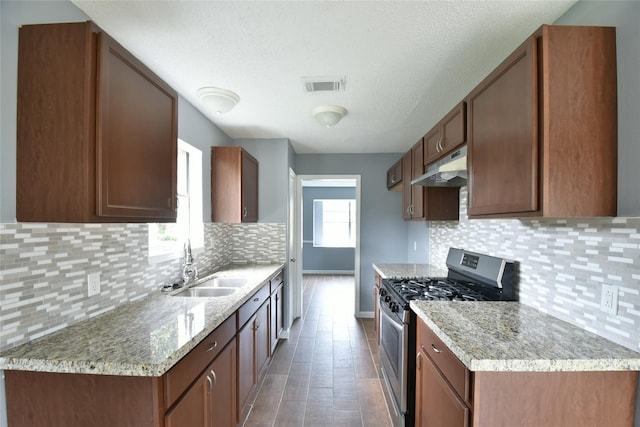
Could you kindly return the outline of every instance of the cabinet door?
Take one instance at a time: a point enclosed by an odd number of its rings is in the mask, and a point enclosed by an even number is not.
[[[212,379],[207,369],[196,381],[172,409],[165,415],[165,427],[210,426],[209,414],[210,410]]]
[[[284,327],[283,312],[283,285],[279,285],[271,296],[271,308],[269,321],[270,325],[270,337],[271,347],[270,354],[273,354],[278,343],[278,340]]]
[[[412,197],[411,219],[420,219],[424,218],[424,207],[425,187],[417,185],[411,185]],[[412,180],[420,176],[424,173],[424,165],[423,161],[424,153],[424,148],[423,141],[422,139],[413,146],[411,151],[412,165],[412,170],[411,172]]]
[[[241,222],[258,222],[258,161],[243,149],[242,152],[242,217]]]
[[[236,342],[234,338],[221,353],[216,358],[210,367],[211,375],[213,382],[211,397],[211,414],[210,418],[212,427],[230,427],[236,425]]]
[[[530,212],[538,210],[539,161],[538,154],[538,86],[536,37],[531,37],[477,87],[467,98],[469,119],[468,124],[469,142],[468,146],[469,166],[468,174],[469,204],[469,215],[495,214],[519,212]]]
[[[441,137],[440,126],[439,122],[435,127],[428,132],[424,137],[424,164],[427,165],[437,160],[442,154],[442,148],[440,147]]]
[[[402,163],[402,159],[399,159],[396,163],[389,168],[387,172],[387,188],[390,189],[394,188],[395,190],[397,184],[403,183],[403,179],[402,170],[403,172]]]
[[[442,426],[455,427],[468,427],[470,422],[470,410],[452,389],[426,354],[420,350],[417,357],[416,392],[416,425],[427,427],[433,426],[438,427]]]
[[[97,138],[97,212],[99,216],[114,217],[139,217],[172,221],[176,221],[177,98],[174,92],[124,49],[104,33],[99,33],[98,79],[96,132]]]
[[[254,334],[255,340],[255,383],[258,384],[267,367],[270,355],[271,346],[270,337],[270,326],[269,317],[271,309],[270,299],[259,309],[256,315]]]
[[[254,361],[255,357],[254,330],[256,317],[254,315],[245,325],[240,331],[237,336],[237,417],[236,422],[241,425],[249,411],[248,402],[255,386]]]
[[[402,157],[403,171],[403,220],[411,219],[412,199],[412,187],[410,184],[412,177],[411,171],[412,169],[412,162],[411,151],[409,151]]]
[[[461,102],[441,120],[442,140],[441,145],[443,149],[441,154],[445,155],[466,142],[466,102]]]

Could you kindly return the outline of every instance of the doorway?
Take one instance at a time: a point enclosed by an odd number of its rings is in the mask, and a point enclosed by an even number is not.
[[[336,268],[327,270],[327,274],[353,273],[354,311],[356,317],[360,317],[360,229],[361,207],[361,180],[359,175],[297,175],[295,181],[295,191],[293,215],[294,222],[293,237],[294,241],[290,248],[292,255],[291,259],[296,259],[295,267],[290,269],[295,276],[292,281],[293,285],[293,318],[302,317],[303,305],[303,274],[305,262],[305,255],[317,257],[318,252],[314,255],[311,248],[321,251],[323,243],[314,238],[305,237],[303,230],[305,210],[312,209],[318,223],[317,216],[322,214],[324,205],[325,213],[329,204],[321,201],[339,199],[330,196],[332,189],[336,189],[333,194],[344,193],[346,189],[352,189],[352,197],[354,209],[351,227],[352,235],[341,237],[351,238],[353,243],[350,268],[342,264]],[[307,203],[307,208],[303,208],[303,188],[325,188],[328,196],[316,198],[313,204]],[[316,268],[324,268],[316,263],[312,273],[321,272]],[[336,248],[344,256],[346,247]],[[341,197],[341,199],[349,199],[349,197]],[[318,230],[314,230],[317,235]]]

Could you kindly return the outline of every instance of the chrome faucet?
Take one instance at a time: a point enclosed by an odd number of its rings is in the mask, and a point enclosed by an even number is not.
[[[183,263],[182,274],[183,284],[187,285],[196,280],[198,275],[196,266],[193,263],[194,261],[191,248],[190,240],[188,238],[184,244],[183,257]]]

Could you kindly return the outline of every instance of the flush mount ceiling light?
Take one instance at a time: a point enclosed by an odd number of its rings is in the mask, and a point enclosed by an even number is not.
[[[238,95],[233,92],[224,89],[213,87],[203,87],[198,90],[197,94],[207,108],[216,113],[221,114],[226,113],[233,109],[240,99]]]
[[[318,122],[319,122],[326,127],[331,127],[338,123],[347,112],[347,110],[341,106],[331,105],[326,105],[324,106],[320,106],[313,109],[312,113]]]

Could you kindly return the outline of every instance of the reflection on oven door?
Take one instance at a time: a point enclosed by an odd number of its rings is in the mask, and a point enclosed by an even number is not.
[[[386,380],[390,388],[390,392],[397,407],[396,410],[402,414],[406,412],[407,407],[406,384],[407,380],[406,363],[406,353],[404,346],[408,338],[408,328],[403,324],[399,324],[385,311],[386,305],[382,305],[380,321],[381,329],[381,340],[380,353],[382,369]]]

